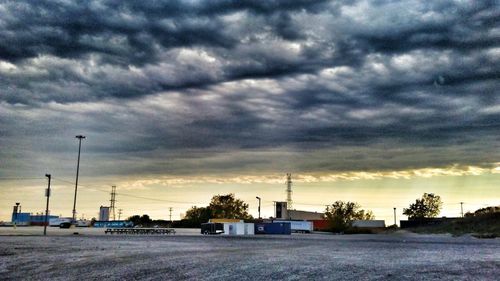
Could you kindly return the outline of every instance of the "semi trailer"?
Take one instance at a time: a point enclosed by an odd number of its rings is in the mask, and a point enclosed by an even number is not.
[[[305,221],[281,220],[274,220],[274,222],[290,223],[291,232],[298,233],[309,233],[313,232],[313,223],[309,221]]]

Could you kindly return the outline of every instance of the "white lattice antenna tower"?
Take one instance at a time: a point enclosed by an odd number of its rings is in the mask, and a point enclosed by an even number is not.
[[[112,214],[113,220],[113,221],[116,220],[115,208],[116,196],[116,186],[112,186],[111,196],[110,205],[110,213]]]
[[[291,210],[293,206],[292,201],[292,186],[291,173],[287,173],[286,185],[287,187],[286,191],[287,195],[287,209],[290,210]]]

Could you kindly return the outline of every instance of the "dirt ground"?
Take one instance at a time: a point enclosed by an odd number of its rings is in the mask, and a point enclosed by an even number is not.
[[[288,236],[199,236],[196,230],[178,230],[178,235],[162,236],[118,236],[104,235],[103,229],[72,229],[66,230],[50,229],[49,236],[39,236],[43,227],[22,229],[0,228],[0,280],[231,280],[426,280],[496,280],[500,274],[500,239],[477,239],[469,236],[453,237],[446,235],[420,235],[402,232],[392,234],[358,235],[300,234]]]

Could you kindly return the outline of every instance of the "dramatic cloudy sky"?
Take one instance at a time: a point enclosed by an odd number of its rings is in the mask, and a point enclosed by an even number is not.
[[[83,133],[81,173],[82,184],[108,190],[111,182],[127,189],[130,195],[156,197],[164,193],[186,204],[207,202],[214,193],[233,192],[251,201],[256,193],[270,195],[269,201],[283,199],[283,174],[290,171],[296,175],[296,188],[312,185],[304,190],[303,201],[321,204],[336,200],[335,194],[352,189],[354,193],[341,199],[358,201],[360,194],[401,191],[412,199],[428,191],[429,182],[419,183],[420,178],[449,183],[448,194],[454,194],[457,181],[461,187],[461,202],[474,193],[478,202],[485,198],[499,201],[500,147],[500,5],[499,1],[381,1],[308,1],[304,0],[282,1],[68,1],[0,1],[0,186],[2,217],[7,220],[12,202],[25,200],[27,208],[36,209],[43,194],[44,174],[50,173],[59,180],[61,193],[71,199],[71,184],[62,182],[74,180],[78,144],[75,135]],[[97,209],[94,205],[105,204],[109,196],[99,192],[100,202],[83,191],[82,208]],[[131,198],[122,200],[140,211],[147,200],[135,203]],[[408,204],[399,197],[386,203]],[[306,196],[327,193],[329,199]],[[410,186],[413,193],[405,193],[405,186]],[[70,213],[65,204],[60,212]],[[347,187],[353,180],[357,186]]]

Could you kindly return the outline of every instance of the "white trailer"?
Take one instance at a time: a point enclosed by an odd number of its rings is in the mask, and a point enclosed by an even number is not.
[[[312,233],[313,231],[313,223],[309,221],[297,221],[289,220],[291,221],[285,220],[274,220],[274,222],[285,222],[290,223],[291,227],[291,231],[297,233]]]
[[[254,223],[245,223],[245,235],[254,235],[255,233],[254,227]]]
[[[223,235],[244,235],[245,233],[245,224],[243,223],[224,223],[224,231]]]
[[[241,222],[237,223],[229,222],[231,223],[224,223],[224,231],[223,235],[254,235],[254,224],[252,223],[245,223]]]
[[[54,218],[49,220],[49,226],[54,227],[58,227],[63,223],[67,223],[67,222],[71,223],[72,219],[73,218]]]

